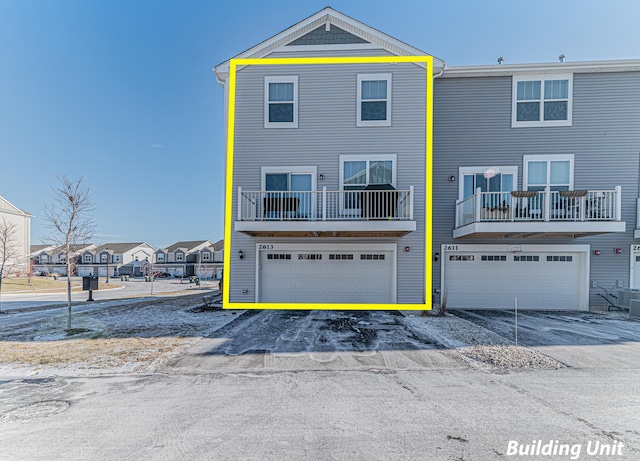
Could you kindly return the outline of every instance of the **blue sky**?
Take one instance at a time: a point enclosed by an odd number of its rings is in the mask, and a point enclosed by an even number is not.
[[[95,243],[145,241],[159,248],[180,240],[219,239],[223,236],[224,152],[223,91],[211,70],[216,65],[328,6],[442,59],[449,65],[494,64],[500,55],[508,63],[551,62],[564,52],[568,61],[640,58],[640,36],[636,19],[640,16],[640,2],[633,0],[588,1],[550,0],[534,1],[404,1],[386,2],[375,0],[333,1],[169,1],[103,0],[99,1],[0,0],[0,195],[36,216],[32,221],[32,243],[39,243],[47,233],[42,209],[52,201],[52,187],[57,185],[56,175],[84,176],[92,192],[98,229]]]

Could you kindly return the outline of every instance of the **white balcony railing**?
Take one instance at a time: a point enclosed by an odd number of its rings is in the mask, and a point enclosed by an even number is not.
[[[553,222],[568,221],[621,221],[621,187],[617,186],[614,190],[594,190],[552,191],[548,187],[543,191],[483,192],[477,188],[475,194],[456,203],[456,228],[475,222],[496,222],[549,221]]]
[[[394,221],[403,220],[413,220],[413,186],[408,190],[372,190],[328,191],[325,187],[320,191],[303,191],[299,192],[289,191],[280,192],[272,191],[245,191],[238,187],[238,210],[237,219],[241,221],[304,221],[355,220],[378,220],[382,219]]]

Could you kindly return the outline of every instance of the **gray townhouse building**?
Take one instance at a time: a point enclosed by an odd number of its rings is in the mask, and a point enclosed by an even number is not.
[[[226,159],[232,168],[225,255],[229,260],[225,283],[230,303],[417,304],[446,301],[448,307],[483,308],[511,308],[516,297],[521,308],[583,310],[603,304],[603,290],[640,289],[640,235],[637,230],[640,158],[640,60],[452,67],[439,58],[433,58],[433,118],[427,118],[424,64],[399,62],[306,65],[297,63],[238,67],[234,75],[234,98],[230,98],[230,60],[213,69],[225,92],[227,124],[233,99],[233,154]],[[424,56],[428,54],[327,7],[321,11],[235,57],[259,59],[303,57]],[[428,174],[426,124],[433,126],[433,169]]]

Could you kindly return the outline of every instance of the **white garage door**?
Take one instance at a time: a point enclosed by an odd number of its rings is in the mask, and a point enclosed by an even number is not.
[[[77,275],[80,276],[88,276],[93,275],[93,267],[78,267],[77,270]]]
[[[314,303],[395,303],[395,252],[386,245],[373,245],[356,249],[352,246],[334,246],[330,248],[320,246],[291,248],[284,246],[276,246],[272,249],[259,251],[259,302]]]
[[[525,251],[517,253],[494,251],[462,251],[445,253],[444,289],[447,297],[447,307],[458,308],[514,308],[514,298],[518,298],[518,307],[524,309],[559,310],[584,310],[588,309],[584,294],[587,277],[587,266],[585,253],[575,252]]]

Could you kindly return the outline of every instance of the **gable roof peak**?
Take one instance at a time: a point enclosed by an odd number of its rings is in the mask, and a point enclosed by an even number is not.
[[[263,58],[320,27],[328,23],[333,24],[347,33],[360,38],[398,56],[425,55],[429,54],[350,17],[328,6],[323,9],[249,49],[233,57],[236,58]],[[221,82],[228,76],[230,59],[215,67],[214,71]],[[444,66],[444,61],[434,57],[434,67],[440,67]]]

